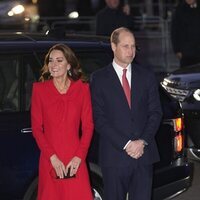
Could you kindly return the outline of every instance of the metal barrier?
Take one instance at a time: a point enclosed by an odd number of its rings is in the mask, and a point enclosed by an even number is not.
[[[179,62],[175,56],[171,46],[170,29],[171,20],[167,19],[157,16],[148,17],[144,16],[139,16],[134,18],[135,28],[134,32],[136,39],[137,44],[141,50],[137,54],[138,59],[142,64],[147,65],[153,68],[157,72],[169,72],[174,70],[179,67]],[[71,19],[61,17],[63,18],[42,18],[38,24],[38,26],[45,23],[45,29],[63,29],[69,33],[76,33],[95,34],[95,17],[80,17],[76,19]],[[46,31],[44,28],[42,31]]]
[[[169,72],[174,70],[178,68],[179,66],[179,62],[177,58],[176,58],[172,48],[171,41],[170,32],[171,20],[160,18],[162,17],[139,17],[135,18],[136,29],[134,32],[136,39],[137,44],[140,48],[141,50],[138,54],[138,60],[143,62],[146,65],[150,65],[155,71],[159,72]]]
[[[134,18],[135,28],[134,32],[136,39],[137,44],[141,50],[137,54],[138,60],[144,64],[152,67],[155,71],[168,72],[172,71],[178,68],[179,64],[172,49],[170,35],[170,29],[171,19],[165,19],[161,17],[157,16],[148,17],[148,16],[143,15]],[[38,21],[33,23],[30,21],[24,23],[23,31],[35,32],[39,32],[43,33],[50,29],[57,29],[59,33],[59,31],[63,30],[69,33],[95,34],[95,16],[91,17],[80,17],[73,19],[66,17],[50,17],[42,18]]]

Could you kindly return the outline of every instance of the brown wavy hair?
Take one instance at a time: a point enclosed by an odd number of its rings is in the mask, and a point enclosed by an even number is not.
[[[39,81],[43,81],[42,82],[46,80],[52,79],[52,77],[49,71],[48,67],[50,54],[53,50],[57,50],[62,51],[67,61],[71,66],[70,70],[68,70],[67,74],[69,78],[75,81],[80,79],[81,77],[82,79],[82,71],[78,60],[75,54],[67,45],[61,44],[57,44],[53,46],[49,49],[49,50],[45,57],[44,64],[44,65],[41,70],[41,75],[39,79]]]

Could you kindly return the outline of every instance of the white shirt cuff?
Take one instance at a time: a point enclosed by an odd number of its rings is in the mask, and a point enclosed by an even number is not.
[[[132,140],[129,140],[124,147],[123,150],[125,150],[128,145],[131,141]]]

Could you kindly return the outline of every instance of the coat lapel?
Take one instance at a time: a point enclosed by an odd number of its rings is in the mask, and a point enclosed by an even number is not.
[[[121,105],[123,105],[127,107],[129,111],[130,109],[130,108],[128,104],[128,101],[127,100],[122,86],[116,72],[115,71],[112,65],[113,64],[109,65],[108,69],[108,73],[109,83],[113,89],[117,94],[119,98],[120,100],[121,98]]]
[[[139,97],[140,99],[141,91],[141,85],[143,84],[142,82],[142,78],[141,76],[137,65],[132,64],[132,68],[131,81],[131,106],[134,111],[134,108],[137,104]]]

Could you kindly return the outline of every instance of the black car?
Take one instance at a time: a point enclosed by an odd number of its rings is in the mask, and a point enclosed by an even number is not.
[[[45,55],[50,47],[57,43],[64,43],[71,47],[75,52],[80,61],[84,73],[87,77],[95,70],[100,68],[112,61],[112,54],[109,42],[108,40],[100,37],[85,36],[77,35],[67,35],[62,39],[50,35],[28,34],[21,33],[11,34],[0,34],[0,153],[0,198],[6,200],[15,200],[19,199],[28,200],[35,200],[37,194],[39,150],[32,136],[30,120],[30,100],[32,89],[32,83],[38,80]],[[170,97],[162,87],[160,87],[160,95],[164,116],[156,137],[160,155],[160,162],[154,164],[153,200],[161,200],[175,195],[185,190],[191,185],[192,175],[192,164],[188,162],[184,149],[184,125],[182,111],[178,102]],[[101,171],[98,165],[98,158],[97,154],[98,144],[98,135],[94,133],[92,144],[87,158],[90,171],[91,182],[96,199],[103,200],[103,187]]]
[[[166,91],[174,98],[180,102],[183,109],[185,121],[185,126],[186,134],[188,137],[188,145],[189,150],[193,155],[196,158],[200,160],[200,64],[196,64],[198,65],[189,66],[182,69],[177,70],[171,73],[166,77],[164,79],[161,83],[161,84]]]

